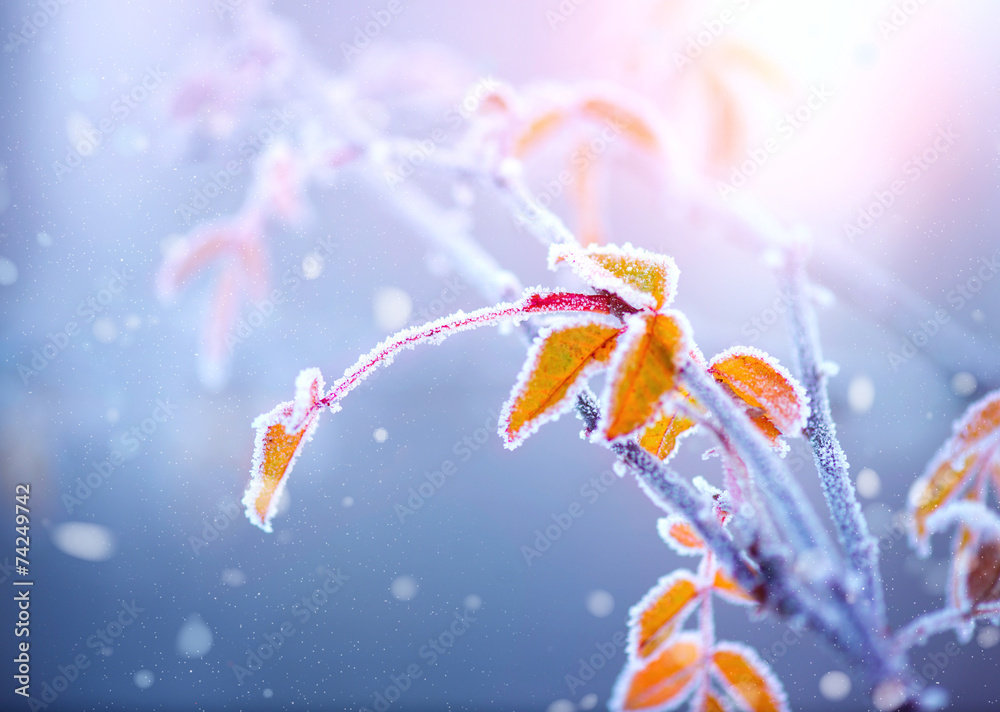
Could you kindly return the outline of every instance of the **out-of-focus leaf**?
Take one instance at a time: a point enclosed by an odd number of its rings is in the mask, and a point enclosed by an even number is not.
[[[728,642],[721,642],[716,645],[712,658],[712,672],[733,701],[745,712],[785,712],[789,709],[786,696],[781,684],[763,660],[752,649],[739,644]]]

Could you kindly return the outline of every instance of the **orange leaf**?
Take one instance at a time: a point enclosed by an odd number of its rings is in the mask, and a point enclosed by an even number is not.
[[[959,421],[955,423],[952,436],[942,447],[923,474],[910,489],[908,502],[913,521],[913,531],[915,542],[922,553],[926,553],[928,534],[926,523],[928,517],[944,505],[962,496],[972,482],[986,468],[994,477],[997,465],[994,460],[1000,426],[1000,391],[995,391],[971,406]]]
[[[682,437],[691,434],[696,426],[696,422],[676,409],[672,410],[668,407],[668,411],[662,415],[639,434],[639,444],[650,453],[664,461],[668,461],[676,451]],[[677,389],[683,394],[683,389]]]
[[[600,429],[608,440],[628,435],[644,425],[654,416],[662,398],[674,389],[677,372],[688,355],[690,327],[685,317],[678,312],[655,314],[639,312],[626,318],[626,330],[614,354],[603,401],[606,405]]]
[[[741,587],[729,574],[721,569],[717,569],[713,584],[713,591],[734,604],[751,605],[758,603],[758,601]]]
[[[694,608],[702,587],[701,583],[691,571],[680,569],[661,579],[630,612],[630,649],[636,658],[648,658],[681,627]]]
[[[659,144],[655,131],[649,123],[635,111],[626,108],[617,103],[604,98],[594,98],[584,101],[580,108],[581,114],[590,119],[610,124],[618,131],[622,132],[635,143],[648,151],[653,152],[658,150]]]
[[[549,136],[566,121],[566,115],[562,109],[555,109],[546,112],[532,120],[524,130],[515,137],[512,152],[514,157],[521,158]]]
[[[312,438],[322,406],[318,402],[323,395],[323,379],[318,369],[308,369],[301,372],[296,380],[296,400],[280,404],[271,411],[258,417],[252,425],[257,429],[251,472],[251,480],[244,494],[243,501],[248,519],[266,532],[272,531],[270,522],[276,512],[278,500],[302,446]]]
[[[592,287],[614,292],[630,305],[637,308],[662,309],[672,302],[676,293],[679,270],[672,258],[647,251],[627,244],[623,246],[610,245],[600,246],[592,245],[582,249],[571,245],[556,244],[549,251],[549,267],[555,269],[559,262],[566,261],[577,275]]]
[[[705,552],[705,543],[689,522],[676,515],[670,515],[658,520],[658,531],[662,539],[673,549],[678,553],[684,555],[697,555]]]
[[[544,423],[554,419],[572,405],[573,398],[593,372],[607,364],[617,343],[620,328],[596,319],[565,321],[543,334],[535,341],[510,398],[504,406],[500,419],[500,433],[507,447],[514,448]]]
[[[729,712],[727,707],[724,704],[721,699],[709,691],[704,698],[703,706],[702,708],[704,712]]]
[[[779,443],[779,435],[796,435],[805,425],[809,412],[808,399],[802,387],[785,368],[767,354],[750,347],[733,347],[713,358],[708,369],[717,381],[735,397],[746,405],[751,419],[773,444]]]
[[[719,642],[712,656],[713,673],[735,703],[745,712],[787,712],[788,706],[784,690],[765,662],[752,650],[745,646],[729,642]]]
[[[691,693],[698,676],[699,668],[697,664],[702,655],[699,638],[694,633],[682,633],[653,659],[642,666],[636,665],[625,670],[617,685],[613,699],[609,704],[610,709],[633,710],[670,710],[681,704]]]

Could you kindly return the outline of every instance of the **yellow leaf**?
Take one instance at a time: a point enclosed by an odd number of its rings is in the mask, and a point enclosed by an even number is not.
[[[685,633],[678,636],[654,658],[643,665],[626,670],[616,689],[615,699],[608,705],[613,709],[631,710],[672,709],[690,695],[699,671],[698,663],[702,657],[700,640],[694,634]]]
[[[795,435],[804,427],[809,414],[808,399],[801,385],[775,360],[761,351],[748,347],[734,347],[713,358],[709,366],[709,372],[733,397],[744,404],[751,419],[773,444],[778,444],[780,435]]]
[[[675,262],[669,257],[653,253],[627,244],[623,246],[609,245],[602,246],[592,245],[582,249],[572,245],[558,244],[550,248],[549,265],[553,270],[561,262],[565,261],[577,275],[592,287],[613,292],[635,308],[661,309],[669,305],[675,297],[679,272]]]
[[[676,451],[682,437],[691,433],[697,424],[696,422],[676,409],[671,410],[668,405],[668,410],[658,418],[639,435],[639,444],[650,453],[662,460],[667,461]],[[678,389],[679,393],[686,395],[682,389]]]
[[[610,440],[631,434],[651,420],[664,396],[674,389],[677,373],[690,349],[688,336],[690,328],[685,317],[676,311],[664,314],[638,313],[627,317],[625,335],[621,337],[612,360],[611,371],[603,400],[606,405],[600,429],[606,439]]]
[[[648,658],[682,626],[697,602],[701,589],[698,579],[689,571],[680,569],[661,579],[658,583],[631,612],[630,625],[632,635],[631,640],[634,655],[638,658]]]
[[[593,372],[607,364],[617,343],[620,328],[595,319],[566,321],[538,338],[532,348],[510,398],[504,407],[500,419],[500,433],[507,447],[514,448],[543,423],[558,417],[567,407],[571,407],[573,398]]]
[[[759,658],[755,652],[745,646],[734,643],[719,642],[712,656],[713,673],[740,708],[752,712],[787,712],[788,706],[784,691],[780,683],[770,670],[765,662]]]

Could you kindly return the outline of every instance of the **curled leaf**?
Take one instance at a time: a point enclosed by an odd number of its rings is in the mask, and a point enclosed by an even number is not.
[[[630,612],[630,651],[635,658],[648,658],[681,627],[696,605],[703,586],[702,582],[690,571],[680,569],[662,578]]]
[[[525,364],[509,399],[504,406],[500,418],[500,434],[508,448],[513,449],[545,422],[555,419],[572,405],[574,397],[585,384],[588,377],[607,364],[617,343],[620,327],[594,318],[578,320],[569,320],[542,332],[530,350]]]
[[[295,399],[278,405],[273,410],[258,417],[252,424],[257,429],[251,471],[251,480],[244,494],[243,501],[248,519],[266,532],[272,531],[270,522],[275,513],[278,500],[302,446],[312,438],[322,406],[318,402],[324,387],[323,379],[318,369],[308,369],[301,372],[297,378]]]
[[[677,707],[690,695],[699,676],[698,662],[703,654],[699,638],[694,633],[682,633],[661,649],[654,658],[632,666],[624,671],[617,684],[609,708],[619,710],[669,710]]]
[[[598,246],[592,245],[582,249],[571,245],[557,244],[550,249],[549,265],[552,270],[561,262],[567,262],[575,274],[592,287],[611,291],[635,308],[662,309],[670,305],[676,294],[679,271],[673,259],[667,256],[655,254],[628,244],[621,246],[612,245]]]
[[[773,444],[780,445],[780,435],[795,435],[803,429],[809,414],[808,398],[803,388],[782,365],[765,353],[751,347],[733,347],[714,357],[709,365],[709,372],[736,399],[744,404],[751,419]]]
[[[787,712],[789,709],[786,696],[781,684],[766,664],[752,649],[739,644],[728,642],[721,642],[716,644],[715,650],[712,655],[712,673],[739,708],[745,712]]]
[[[912,520],[911,534],[920,552],[926,554],[928,550],[928,518],[945,506],[961,498],[979,476],[991,475],[996,478],[996,455],[1000,433],[1000,391],[994,391],[970,407],[959,421],[954,424],[952,437],[944,444],[923,474],[911,487],[908,502]]]
[[[664,396],[674,389],[677,373],[688,356],[690,327],[685,317],[677,311],[662,314],[639,313],[627,316],[625,333],[620,339],[610,367],[610,374],[603,399],[606,409],[599,427],[606,439],[610,440],[631,434],[651,420]]]

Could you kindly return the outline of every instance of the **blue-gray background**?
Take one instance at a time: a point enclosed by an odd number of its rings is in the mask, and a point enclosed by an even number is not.
[[[312,195],[318,219],[307,229],[277,234],[269,244],[275,276],[299,264],[316,240],[329,235],[338,248],[318,279],[308,281],[236,350],[231,382],[219,394],[204,391],[195,374],[197,332],[209,287],[203,277],[170,308],[158,303],[152,287],[165,236],[189,229],[175,209],[219,165],[179,158],[157,141],[165,121],[149,103],[130,118],[150,140],[144,152],[104,151],[58,181],[51,166],[67,152],[66,116],[79,109],[97,117],[153,63],[177,68],[192,41],[224,36],[227,27],[206,4],[166,9],[79,0],[66,6],[29,43],[0,57],[0,253],[17,267],[17,281],[0,287],[0,464],[4,492],[0,562],[13,557],[13,487],[32,483],[32,676],[35,695],[81,652],[90,664],[49,709],[357,709],[413,662],[425,671],[392,709],[545,709],[558,700],[603,706],[625,658],[620,651],[584,686],[571,691],[564,678],[580,669],[578,661],[623,629],[628,608],[663,574],[682,564],[655,536],[658,512],[630,479],[620,480],[591,504],[579,489],[612,464],[607,452],[579,441],[577,419],[567,416],[511,454],[493,433],[495,415],[519,369],[525,349],[519,339],[489,329],[399,357],[393,368],[349,398],[345,412],[325,418],[292,477],[289,506],[267,536],[239,516],[202,548],[191,542],[240,498],[248,471],[253,417],[288,397],[299,368],[319,365],[330,380],[385,335],[372,316],[373,298],[387,286],[407,291],[417,312],[448,292],[446,278],[424,270],[424,246],[372,194],[350,180]],[[996,352],[1000,281],[988,281],[974,299],[957,309],[946,297],[997,250],[996,56],[981,25],[968,41],[982,71],[953,79],[968,84],[968,103],[953,108],[965,132],[946,169],[930,176],[854,249],[950,316],[957,330],[894,371],[886,356],[905,336],[872,317],[902,308],[831,257],[819,270],[840,299],[821,313],[825,351],[842,369],[831,385],[837,422],[855,473],[868,467],[880,474],[881,492],[864,503],[876,531],[903,505],[906,490],[971,399],[1000,382]],[[489,72],[512,81],[587,76],[586,70],[552,50],[544,3],[434,3],[414,1],[391,29],[395,40],[425,39],[455,48]],[[623,220],[633,241],[674,253],[682,270],[680,299],[707,355],[745,339],[740,328],[779,294],[757,257],[719,241],[664,236],[665,226],[634,208]],[[940,604],[948,546],[940,541],[931,560],[919,562],[898,539],[882,560],[894,625]],[[868,704],[860,685],[840,703],[822,698],[817,681],[841,663],[807,636],[773,663],[796,709],[866,709]],[[375,5],[293,2],[281,6],[317,57],[335,69],[344,62],[338,49]],[[951,691],[954,709],[982,709],[995,700],[996,634],[985,634],[964,648],[935,679]],[[112,268],[136,277],[106,308],[101,334],[88,327],[26,384],[17,371],[109,281]],[[495,205],[486,204],[476,228],[484,243],[528,284],[547,281],[543,250],[518,233]],[[155,409],[158,398],[176,409],[96,492],[69,514],[61,498]],[[111,558],[95,563],[66,554],[49,534],[69,520],[99,524],[114,540]],[[720,603],[717,609],[719,635],[769,651],[785,629]],[[0,611],[0,708],[28,708],[12,691],[13,621],[7,573]],[[470,602],[481,602],[469,631],[432,666],[417,651]],[[446,459],[459,470],[415,515],[400,523],[393,507]],[[519,549],[575,501],[585,512],[541,558],[527,565]],[[289,619],[297,631],[260,670],[239,683],[232,667]],[[323,584],[322,565],[350,578],[305,624],[294,619],[291,606]],[[104,654],[86,643],[132,600],[144,610]],[[716,461],[700,461],[704,438],[688,442],[676,465],[681,472],[715,477]],[[14,31],[38,5],[17,1],[0,7],[0,29]],[[212,633],[196,657],[182,655],[178,638],[185,626]],[[786,338],[779,323],[754,343],[787,360]],[[465,462],[454,447],[485,425],[492,436]],[[586,603],[595,591],[611,594],[611,614],[596,617]],[[232,211],[243,197],[238,187],[212,203],[216,216]],[[417,595],[401,601],[391,588],[403,576],[416,581]],[[862,407],[869,381],[876,395],[870,408],[848,406],[852,381]],[[952,385],[959,370],[978,379],[975,395]],[[804,486],[821,505],[812,467],[800,471]],[[917,651],[916,661],[944,650],[948,635]],[[455,306],[482,306],[473,289],[466,289]],[[152,686],[136,684],[139,671],[152,672]],[[841,222],[830,222],[831,244]]]

